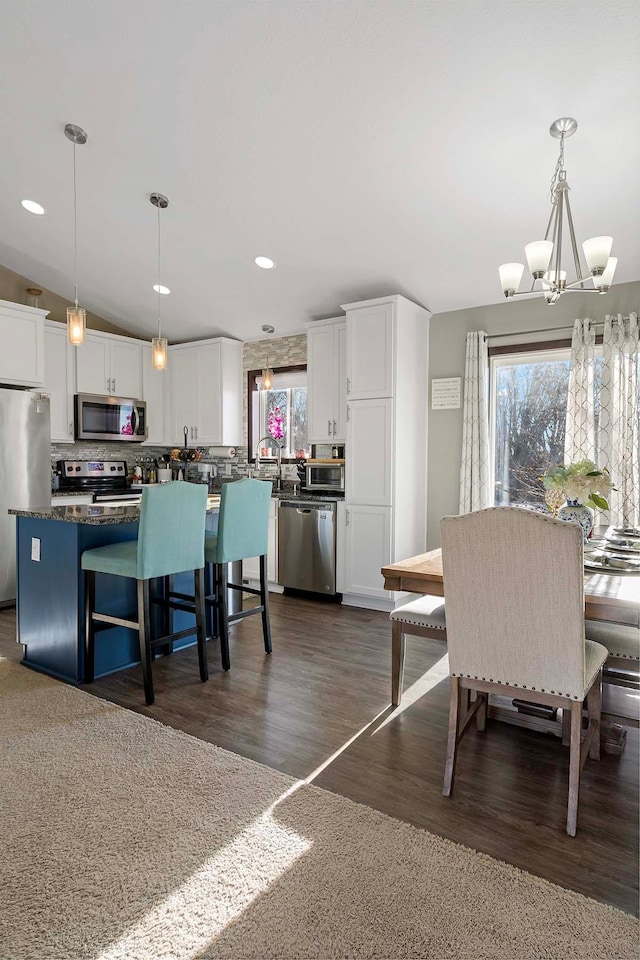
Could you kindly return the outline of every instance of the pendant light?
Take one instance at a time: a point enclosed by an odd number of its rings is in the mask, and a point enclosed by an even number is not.
[[[68,123],[64,129],[65,136],[73,143],[73,183],[74,205],[74,307],[67,307],[67,327],[68,339],[71,344],[78,346],[84,342],[86,326],[86,310],[78,305],[77,260],[77,194],[76,171],[76,146],[85,144],[87,140],[87,134],[80,126]]]
[[[157,291],[158,301],[158,329],[157,336],[152,339],[152,360],[154,369],[162,371],[166,369],[168,356],[167,350],[168,342],[161,334],[161,301],[162,291],[166,289],[161,285],[161,243],[160,220],[160,210],[168,207],[169,202],[167,197],[159,193],[151,193],[149,200],[157,208],[157,285],[153,288]]]
[[[265,390],[269,390],[272,388],[273,378],[273,371],[269,366],[269,336],[274,333],[274,327],[270,325],[262,325],[262,331],[267,334],[267,360],[266,367],[262,370],[261,388]]]

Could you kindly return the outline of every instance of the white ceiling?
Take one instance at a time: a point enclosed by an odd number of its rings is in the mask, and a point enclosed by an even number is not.
[[[65,121],[84,126],[90,141],[78,150],[80,300],[86,307],[138,334],[152,335],[155,325],[156,213],[146,198],[154,189],[168,194],[170,206],[163,214],[164,281],[173,291],[162,303],[169,339],[181,340],[222,333],[246,339],[258,337],[262,323],[272,323],[278,335],[301,330],[309,319],[337,314],[340,303],[399,291],[437,312],[501,301],[496,265],[523,257],[522,245],[543,235],[548,215],[548,187],[559,146],[547,133],[551,121],[566,114],[578,118],[579,133],[566,144],[568,174],[578,238],[611,232],[619,262],[616,282],[638,279],[640,259],[640,58],[638,5],[617,0],[546,0],[423,2],[185,0],[3,0],[0,4],[0,99],[3,139],[0,190],[0,262],[67,297],[72,297],[72,147],[62,134]],[[21,198],[36,199],[48,210],[43,218],[22,211]],[[262,271],[252,261],[260,253],[276,259],[276,270]]]

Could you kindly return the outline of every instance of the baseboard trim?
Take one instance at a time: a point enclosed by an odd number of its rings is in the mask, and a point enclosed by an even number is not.
[[[390,613],[395,608],[395,604],[393,600],[380,598],[368,597],[350,594],[343,594],[342,604],[344,605]]]

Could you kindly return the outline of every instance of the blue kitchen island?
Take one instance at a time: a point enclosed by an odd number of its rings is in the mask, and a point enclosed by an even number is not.
[[[80,683],[84,681],[85,626],[84,621],[84,578],[81,566],[81,554],[88,549],[137,539],[140,505],[62,505],[39,509],[9,510],[16,518],[17,640],[25,646],[22,664],[69,682]],[[100,677],[140,662],[137,632],[115,625],[96,634],[95,676]],[[96,605],[99,610],[121,617],[137,619],[136,581],[120,577],[97,575],[96,580]],[[174,630],[186,629],[193,623],[194,635],[175,642],[175,649],[195,643],[195,616],[177,610],[174,615]],[[211,497],[207,509],[207,531],[216,532],[220,497]],[[187,573],[174,578],[174,588],[185,593],[194,593],[193,575]],[[161,629],[161,609],[157,608],[156,628]]]

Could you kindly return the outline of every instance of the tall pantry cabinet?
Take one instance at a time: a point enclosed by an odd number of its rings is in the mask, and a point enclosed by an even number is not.
[[[427,394],[429,311],[398,295],[342,305],[346,315],[346,514],[343,596],[347,603],[386,607],[393,595],[384,590],[380,570],[383,565],[419,554],[426,549],[426,494]]]

